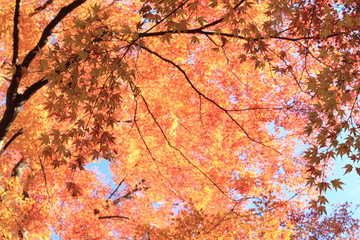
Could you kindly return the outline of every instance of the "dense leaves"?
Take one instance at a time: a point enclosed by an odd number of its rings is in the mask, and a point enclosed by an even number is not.
[[[328,189],[341,190],[344,182],[328,177],[329,163],[339,157],[348,157],[354,162],[344,166],[344,173],[360,172],[358,164],[360,139],[358,132],[359,54],[360,3],[353,1],[285,1],[281,0],[255,1],[248,0],[232,1],[153,0],[133,1],[46,1],[22,2],[18,0],[1,2],[0,47],[1,80],[0,89],[2,119],[0,123],[0,233],[2,239],[25,238],[34,239],[49,238],[53,232],[64,239],[344,239],[359,236],[358,220],[353,219],[350,205],[339,206],[330,216],[320,217],[326,212],[324,195]],[[110,174],[103,177],[101,171],[90,168],[92,162],[110,162]],[[106,180],[111,174],[111,183]]]

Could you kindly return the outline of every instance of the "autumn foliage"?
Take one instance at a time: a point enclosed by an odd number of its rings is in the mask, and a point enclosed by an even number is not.
[[[351,0],[288,1],[280,0],[255,1],[251,0],[220,1],[214,0],[115,0],[95,1],[77,0],[9,1],[1,0],[0,15],[0,92],[2,117],[0,123],[0,239],[48,239],[53,235],[66,239],[356,239],[360,231],[357,219],[353,219],[350,204],[343,204],[325,215],[326,190],[342,188],[343,182],[328,175],[331,161],[347,156],[354,162],[345,166],[345,173],[360,174],[359,107],[358,103],[360,54],[360,2]],[[91,164],[109,162],[111,181]]]

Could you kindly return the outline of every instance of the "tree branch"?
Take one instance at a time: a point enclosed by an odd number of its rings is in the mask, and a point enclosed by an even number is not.
[[[68,14],[81,5],[87,1],[85,0],[76,0],[74,1],[68,5],[62,8],[56,16],[50,22],[44,29],[42,34],[37,44],[26,56],[22,63],[22,67],[27,68],[42,48],[46,45],[48,38],[52,33],[52,31],[58,23],[60,23]]]
[[[0,151],[0,155],[1,155],[5,152],[7,148],[19,135],[23,134],[22,129],[22,127],[19,131],[14,134],[4,146]]]
[[[265,147],[268,148],[282,156],[284,156],[281,152],[277,150],[272,147],[267,145],[260,141],[255,139],[249,135],[245,128],[231,115],[229,110],[224,108],[215,101],[204,94],[198,89],[196,87],[191,81],[186,73],[179,65],[155,52],[144,46],[141,47],[141,48],[156,56],[162,60],[172,65],[176,68],[182,73],[186,80],[194,91],[200,96],[201,96],[208,101],[224,112],[231,120],[235,125],[237,125],[249,140]],[[288,158],[292,159],[291,157],[285,156]]]
[[[19,94],[19,100],[22,106],[22,104],[23,104],[30,99],[30,97],[49,82],[47,79],[43,78],[42,78],[30,86],[25,90],[23,94]]]
[[[6,108],[2,118],[0,122],[0,149],[2,149],[3,143],[12,123],[15,119],[19,110],[20,106],[18,103],[14,101],[14,97],[12,96],[17,96],[17,94],[10,94],[16,89],[17,91],[18,84],[17,80],[13,81],[15,79],[13,79],[8,89],[8,96],[6,100]]]
[[[20,177],[22,173],[24,168],[28,166],[28,164],[26,162],[27,158],[26,160],[23,156],[18,163],[17,161],[17,163],[12,170],[11,175],[11,177]]]
[[[131,218],[127,217],[118,215],[113,215],[111,216],[99,216],[98,219],[107,219],[120,220],[124,220],[124,219],[128,220]]]
[[[141,186],[145,181],[146,180],[142,179],[137,183],[136,183],[134,188],[130,190],[128,190],[128,192],[122,196],[116,199],[112,202],[112,205],[116,205],[122,201],[122,199],[131,199],[134,197],[130,196],[137,192],[142,190],[146,190],[149,188],[146,186]]]
[[[37,44],[26,56],[23,61],[20,65],[16,64],[15,72],[12,77],[11,82],[7,90],[6,101],[6,108],[2,118],[0,122],[0,148],[1,150],[6,136],[22,105],[38,90],[43,86],[47,84],[48,80],[42,79],[32,85],[22,94],[17,93],[19,84],[23,76],[24,72],[23,70],[27,68],[40,51],[45,45],[49,36],[50,36],[54,27],[72,11],[79,6],[87,0],[75,0],[70,4],[62,8],[57,15],[44,29],[42,35],[39,40]],[[18,52],[17,47],[18,49],[18,29],[17,24],[14,28],[14,51],[13,62],[15,55],[17,59]],[[14,25],[19,17],[16,12],[17,7],[15,10]],[[20,6],[20,0],[17,0],[18,9]]]
[[[169,184],[169,185],[173,185],[172,184],[168,178],[162,173],[160,167],[159,169],[158,163],[165,165],[164,163],[157,160],[153,155],[147,143],[142,134],[137,122],[137,117],[138,102],[136,98],[137,97],[134,97],[135,103],[135,109],[133,119],[135,126],[140,137],[149,155],[153,161],[155,165],[157,170],[161,177],[165,179]],[[177,192],[170,187],[168,186],[163,182],[163,184],[175,194],[175,196],[179,197],[179,198],[183,199]]]
[[[36,8],[35,9],[33,13],[29,14],[30,17],[35,15],[36,14],[44,10],[50,5],[53,3],[53,0],[47,0],[45,3]]]
[[[186,0],[183,2],[176,8],[164,17],[153,26],[151,27],[147,30],[146,31],[145,33],[147,33],[153,29],[164,21],[173,14],[185,5],[189,0]],[[140,37],[140,34],[138,39],[136,39],[137,41]]]
[[[153,51],[143,46],[142,47],[143,49],[156,56],[166,62],[169,63],[179,70],[182,73],[186,80],[190,85],[193,90],[199,95],[216,106],[218,108],[227,114],[234,123],[243,131],[247,138],[248,138],[252,141],[258,143],[262,143],[257,140],[253,139],[247,132],[241,124],[234,119],[227,109],[226,109],[221,106],[216,102],[205,95],[199,90],[195,87],[195,86],[191,81],[184,70],[178,65],[176,64],[172,61],[163,57],[156,52]]]
[[[188,158],[185,155],[181,150],[173,145],[168,138],[163,129],[155,117],[150,109],[148,104],[143,96],[141,94],[141,97],[144,102],[147,109],[153,120],[160,130],[167,143],[172,149],[176,151],[192,166],[196,169],[207,179],[226,197],[233,201],[237,201],[234,198],[229,195],[223,190],[221,189],[219,185],[206,174],[201,168],[196,165]]]
[[[233,112],[241,112],[246,111],[267,110],[291,110],[291,109],[299,111],[301,110],[305,110],[307,109],[298,108],[300,109],[294,108],[293,104],[288,106],[280,107],[254,107],[239,109],[229,109],[226,111]]]
[[[222,18],[221,18],[212,22],[213,23],[210,23],[199,28],[197,29],[200,30],[205,29],[210,27],[213,26],[214,26],[224,21],[225,19],[225,17],[224,17]],[[238,1],[240,2],[236,4],[232,10],[233,11],[237,9],[244,1],[245,3],[245,0],[240,0],[242,1]]]
[[[152,30],[153,29],[157,26],[164,21],[178,10],[184,6],[189,0],[186,0],[182,3],[176,8],[164,17],[161,20],[151,27],[144,32],[139,34],[135,39],[131,41],[129,45],[127,47],[126,51],[125,51],[120,59],[121,62],[122,60],[130,50],[131,48],[142,36],[141,34],[145,34]]]
[[[107,199],[107,200],[111,199],[111,198],[118,190],[125,180],[127,176],[127,174],[120,182],[116,188],[110,195]]]
[[[294,42],[302,40],[321,39],[319,34],[311,36],[301,37],[296,38],[284,37],[278,35],[290,29],[282,31],[272,36],[266,37],[258,37],[256,38],[246,37],[229,33],[216,33],[212,31],[205,31],[203,30],[216,25],[224,21],[226,17],[223,17],[203,26],[198,28],[180,31],[181,32],[172,30],[167,31],[149,32],[162,22],[172,14],[184,5],[188,1],[186,1],[181,4],[177,8],[162,19],[156,24],[144,32],[138,33],[138,37],[131,45],[140,38],[145,37],[161,36],[167,34],[178,34],[182,33],[189,34],[201,34],[209,36],[210,35],[215,35],[252,41],[258,41],[268,39],[275,39],[292,41]],[[345,34],[347,32],[338,32],[340,33],[335,33],[327,35],[322,39],[327,39]],[[242,0],[234,6],[233,11],[240,7],[245,0]]]
[[[20,10],[21,0],[16,0],[14,14],[14,20],[13,39],[13,54],[12,63],[14,67],[17,63],[18,59],[19,41],[19,24]]]
[[[229,33],[219,33],[211,31],[205,31],[200,28],[196,28],[198,29],[192,29],[180,31],[168,30],[170,31],[163,31],[147,33],[148,32],[140,33],[139,34],[139,38],[144,37],[148,37],[161,36],[167,34],[202,34],[208,36],[214,35],[217,36],[222,36],[231,38],[235,38],[244,40],[256,42],[262,40],[268,39],[272,39],[285,40],[294,42],[303,40],[320,39],[320,35],[316,35],[296,38],[286,37],[277,36],[277,35],[266,37],[259,37],[255,38],[247,37],[242,36]],[[338,36],[345,34],[345,32],[340,32],[338,33],[330,34],[322,38],[326,39]]]

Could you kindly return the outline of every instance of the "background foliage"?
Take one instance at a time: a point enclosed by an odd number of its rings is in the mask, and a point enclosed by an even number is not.
[[[49,238],[52,230],[63,239],[356,239],[359,233],[358,220],[353,219],[349,204],[339,206],[330,216],[320,217],[326,211],[324,194],[329,188],[340,189],[344,183],[327,175],[330,161],[338,157],[348,156],[354,162],[345,166],[345,173],[360,172],[358,164],[360,139],[358,134],[359,108],[357,99],[359,92],[359,2],[346,0],[294,1],[273,0],[261,1],[244,0],[236,1],[197,0],[91,1],[14,1],[2,0],[1,5],[0,42],[1,106],[2,118],[0,122],[0,233],[2,239],[25,238],[32,239]],[[113,188],[84,166],[102,159],[108,160],[117,188]]]

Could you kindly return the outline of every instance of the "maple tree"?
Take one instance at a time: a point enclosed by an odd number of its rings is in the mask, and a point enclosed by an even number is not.
[[[345,166],[345,172],[360,171],[358,166],[360,137],[358,133],[359,51],[360,2],[347,0],[293,1],[274,0],[260,1],[244,0],[236,1],[196,0],[90,1],[82,0],[21,2],[16,1],[1,1],[0,48],[1,79],[0,92],[2,117],[0,123],[0,231],[1,239],[25,238],[32,239],[50,238],[52,231],[63,239],[340,239],[356,237],[359,233],[358,220],[353,219],[349,205],[339,206],[332,215],[322,218],[327,200],[323,195],[329,188],[342,189],[342,181],[327,175],[330,161],[339,156],[347,156],[354,162]],[[114,188],[86,166],[101,159],[109,161]],[[299,152],[307,147],[305,154]]]

